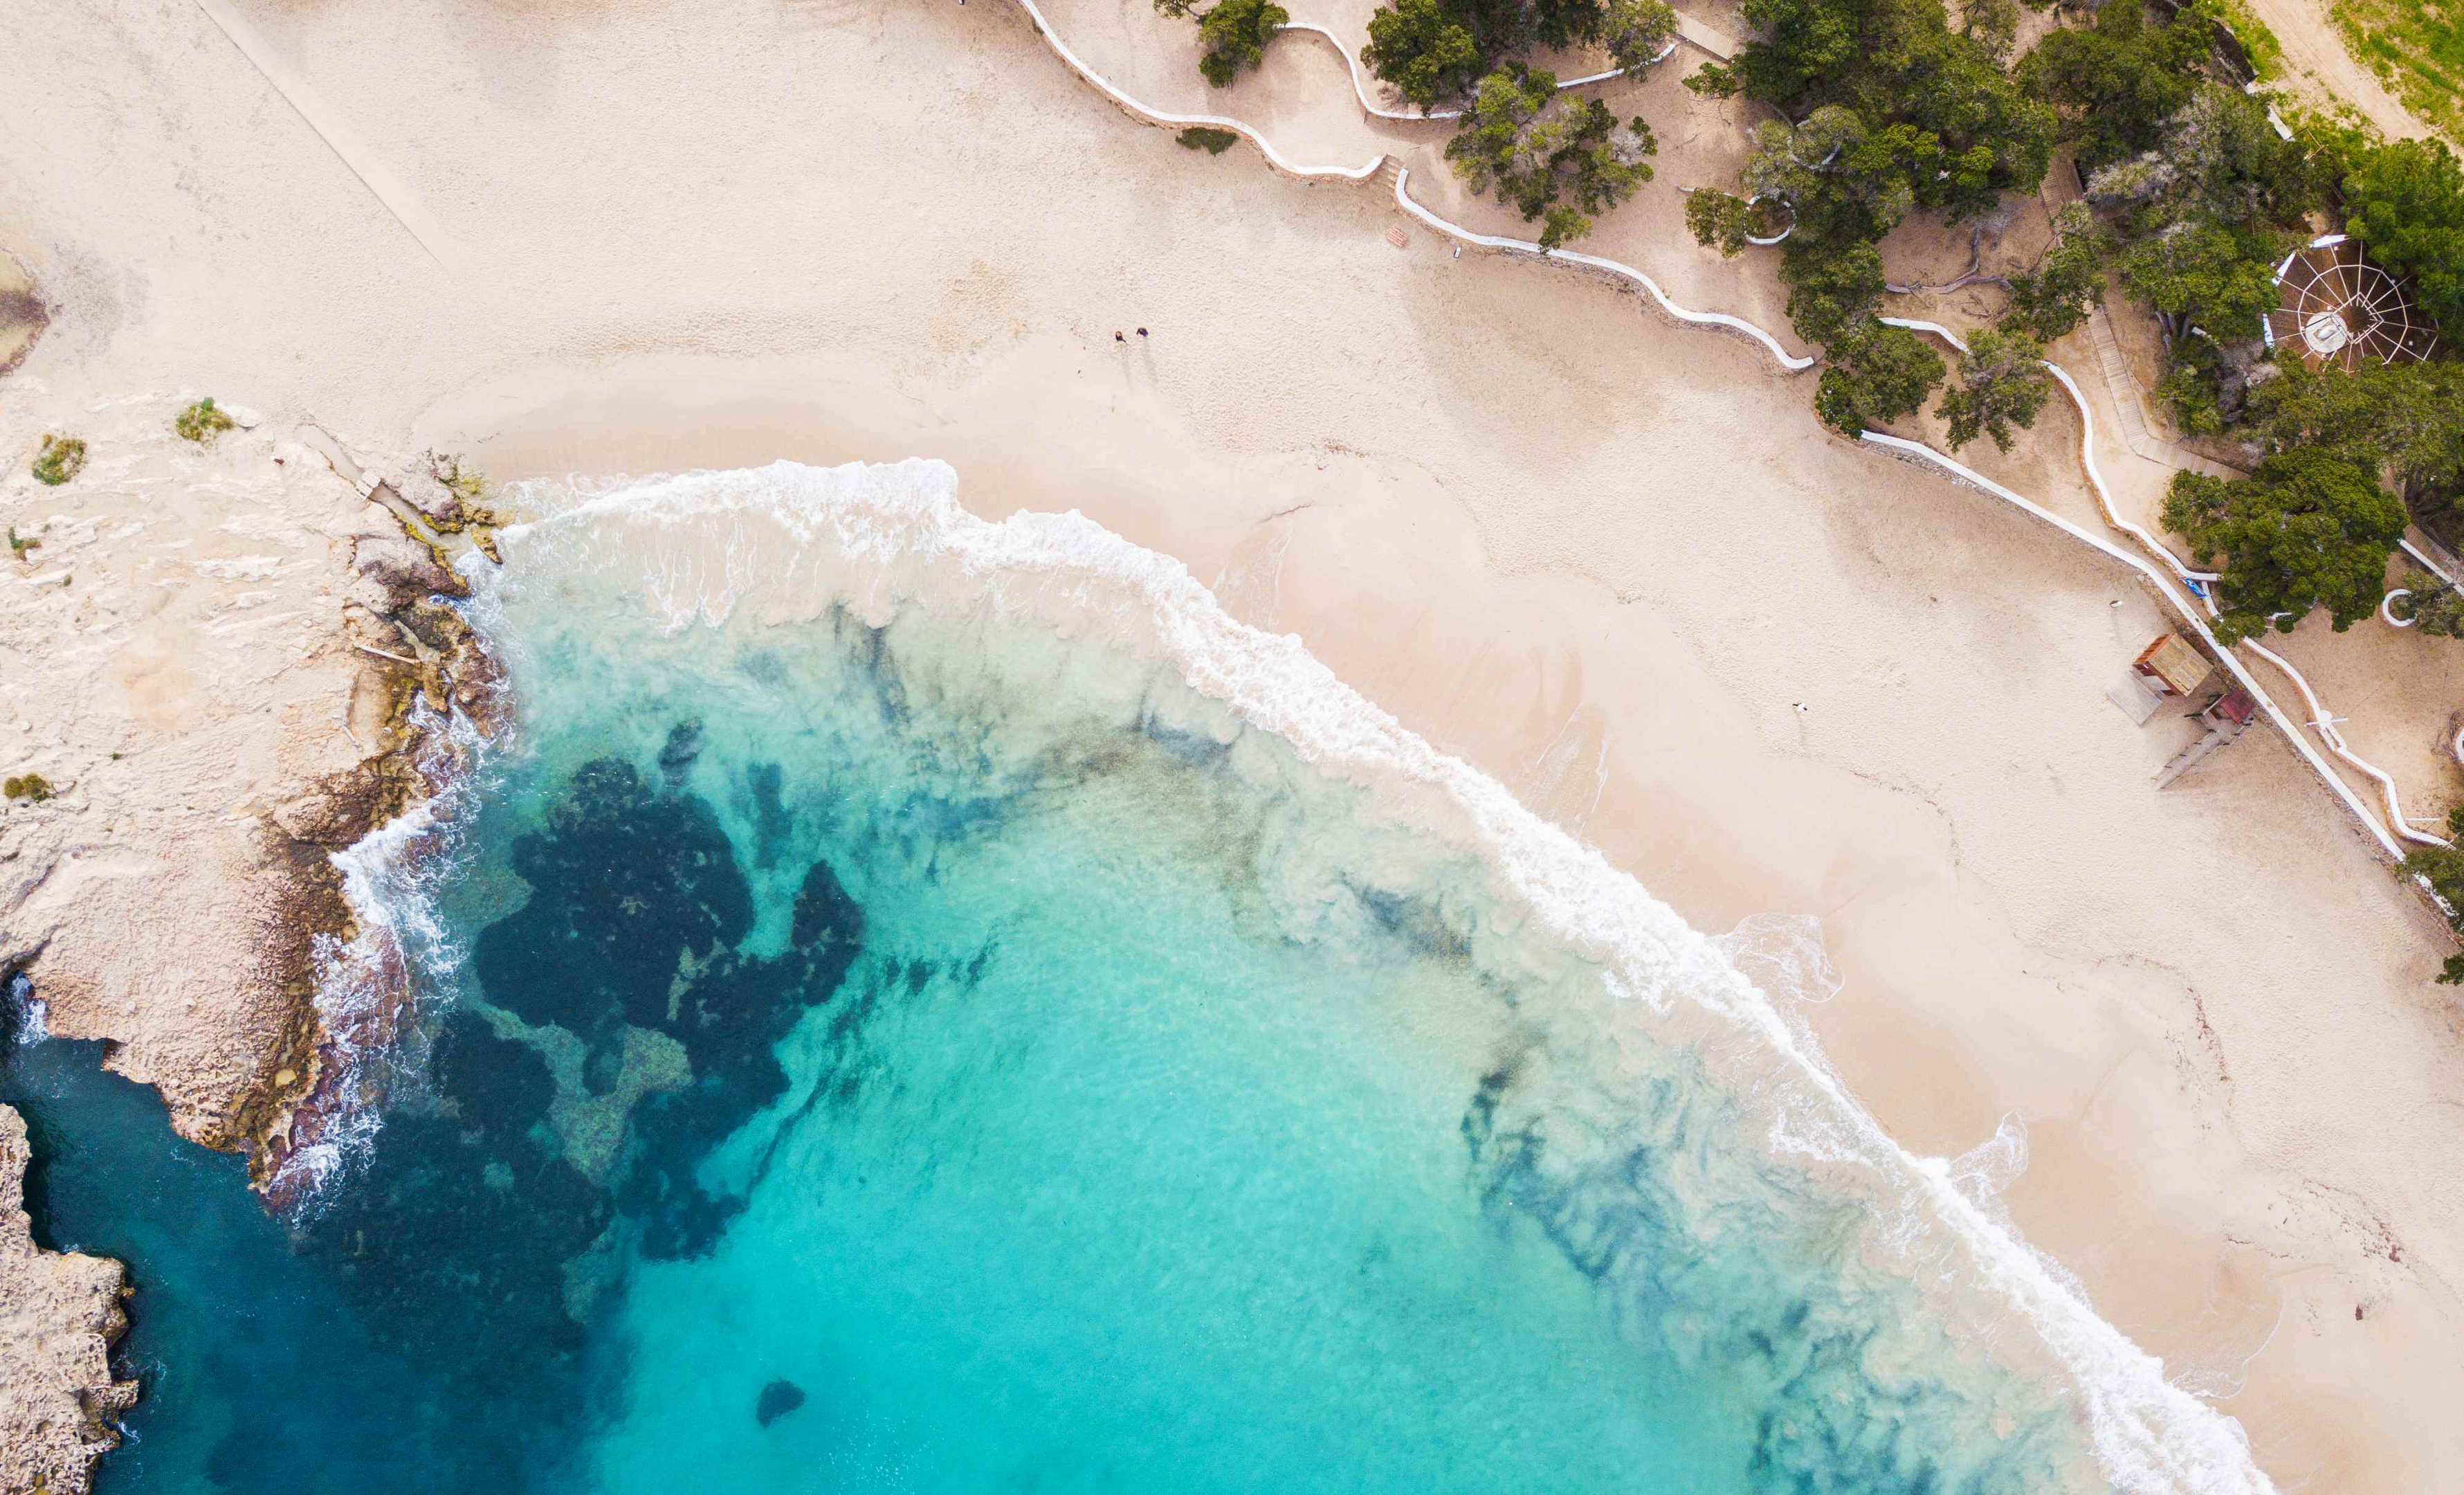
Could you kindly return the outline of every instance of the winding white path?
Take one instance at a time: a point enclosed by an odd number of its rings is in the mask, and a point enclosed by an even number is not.
[[[2402,860],[2405,841],[2445,846],[2446,840],[2415,829],[2405,817],[2391,776],[2352,752],[2316,691],[2293,665],[2253,639],[2243,646],[2292,682],[2309,711],[2309,724],[2335,758],[2378,785],[2386,804],[2384,825],[2233,649],[2219,644],[2207,622],[2219,611],[2208,589],[2216,575],[2192,569],[2145,528],[2120,515],[2095,460],[2095,420],[2084,394],[2068,371],[2048,361],[2044,365],[2072,400],[2081,422],[2080,460],[2105,522],[2137,541],[2146,555],[2124,549],[1922,443],[1867,429],[1863,442],[1904,458],[1928,464],[2029,514],[2139,572],[2189,628],[2205,641],[2318,776],[2390,858]],[[1390,169],[1397,207],[1429,229],[1463,244],[1584,267],[1639,286],[1664,312],[1681,322],[1739,334],[1760,344],[1785,371],[1795,372],[1814,366],[1815,358],[1790,354],[1771,334],[1742,317],[1683,307],[1642,270],[1604,257],[1541,247],[1537,242],[1484,233],[1452,223],[1419,204],[1408,194],[1409,168],[1384,153],[1360,167],[1298,165],[1282,156],[1257,128],[1228,117],[1180,114],[1144,105],[1093,69],[1062,40],[1034,0],[1017,0],[1052,49],[1081,77],[1133,118],[1165,126],[1226,129],[1256,144],[1274,168],[1304,180],[1367,181]],[[1371,99],[1356,62],[1331,31],[1296,23],[1282,29],[1317,35],[1343,54],[1358,102],[1374,118],[1407,121],[1458,118],[1460,111],[1405,114],[1385,110]],[[1964,353],[1968,345],[1951,328],[1925,320],[1883,318],[1885,323],[1934,337]],[[1567,81],[1559,87],[1572,87],[1618,76],[1615,71]],[[2456,753],[2464,760],[2464,736],[2458,736]],[[2430,563],[2408,540],[2405,550]]]

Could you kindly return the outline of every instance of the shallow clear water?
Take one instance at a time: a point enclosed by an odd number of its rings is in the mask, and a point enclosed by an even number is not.
[[[1205,662],[1150,587],[956,544],[944,469],[791,470],[530,496],[557,518],[516,536],[474,609],[503,649],[522,706],[518,740],[494,752],[451,876],[426,878],[422,1041],[407,1046],[375,1139],[288,1225],[255,1208],[237,1164],[171,1142],[152,1100],[57,1042],[16,1051],[0,1090],[37,1125],[36,1215],[47,1239],[125,1258],[139,1289],[127,1352],[147,1391],[104,1491],[724,1490],[2014,1491],[2101,1486],[2091,1453],[2105,1403],[2035,1329],[1987,1279],[2029,1270],[1955,1194],[1842,1120],[1735,966],[1636,890],[1617,893],[1617,947],[1588,948],[1532,897],[1561,875],[1502,869],[1477,791],[1376,782],[1351,758],[1260,730],[1233,669]],[[1096,544],[1065,525],[1035,543]]]

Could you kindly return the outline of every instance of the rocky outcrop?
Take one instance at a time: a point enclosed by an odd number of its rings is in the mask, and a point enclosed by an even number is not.
[[[161,1091],[179,1133],[210,1146],[248,1153],[260,1184],[315,1132],[314,1114],[332,1098],[334,1039],[317,998],[336,957],[363,934],[331,854],[405,812],[452,771],[449,708],[490,722],[498,713],[495,672],[466,625],[437,599],[467,590],[436,546],[334,470],[327,457],[251,416],[205,447],[172,436],[168,397],[90,414],[84,434],[109,459],[79,481],[72,506],[16,475],[0,473],[0,510],[33,547],[1,561],[18,572],[0,603],[0,654],[11,659],[11,711],[0,714],[0,768],[59,786],[48,800],[0,804],[0,961],[28,968],[61,1037],[107,1040],[109,1067]],[[40,426],[47,410],[13,407],[0,387],[0,413]],[[379,958],[368,973],[373,987],[401,978]]]
[[[135,1403],[137,1383],[112,1379],[108,1352],[127,1325],[121,1308],[122,1270],[117,1262],[77,1254],[42,1251],[35,1245],[20,1198],[30,1155],[25,1122],[13,1109],[0,1105],[0,1495],[74,1495],[87,1488],[93,1461],[119,1441],[109,1423]]]

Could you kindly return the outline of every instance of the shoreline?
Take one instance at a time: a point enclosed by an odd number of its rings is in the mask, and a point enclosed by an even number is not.
[[[1488,569],[1478,548],[1360,515],[1309,543],[1293,537],[1288,495],[1250,499],[1251,518],[1216,514],[1176,481],[1240,489],[1245,479],[1288,483],[1341,470],[1342,505],[1370,505],[1391,479],[1358,452],[1321,452],[1302,473],[1262,473],[1257,462],[1189,463],[1177,439],[1132,431],[1155,412],[1117,412],[1107,429],[1062,437],[1036,420],[992,434],[883,389],[885,380],[792,363],[748,365],[653,360],[622,371],[553,373],[477,392],[422,417],[421,437],[459,440],[505,478],[737,467],[779,455],[820,463],[955,452],[962,503],[987,520],[1024,509],[1078,508],[1118,534],[1183,561],[1246,621],[1300,632],[1338,677],[1602,849],[1706,934],[1756,912],[1817,909],[1855,995],[1806,1014],[1853,1092],[1906,1148],[1947,1157],[1978,1144],[2013,1110],[2031,1124],[2035,1162],[2009,1197],[2027,1239],[2084,1277],[2096,1307],[2177,1371],[2230,1376],[2249,1357],[2247,1388],[2222,1405],[2242,1418],[2280,1481],[2286,1457],[2359,1470],[2380,1440],[2299,1420],[2294,1412],[2346,1350],[2312,1361],[2283,1322],[2298,1302],[2267,1261],[2328,1264],[2372,1304],[2413,1319],[2405,1357],[2432,1376],[2452,1302],[2437,1286],[2404,1284],[2368,1225],[2242,1151],[2230,1113],[2242,1106],[2215,1023],[2229,1016],[2158,965],[2134,978],[2101,955],[2083,967],[2012,948],[1976,976],[2004,995],[1969,1004],[1930,974],[1957,961],[1896,932],[1949,923],[1959,954],[1976,950],[1974,893],[1909,876],[1907,835],[1902,790],[1796,783],[1791,801],[1858,800],[1866,825],[1822,839],[1861,872],[1827,868],[1819,885],[1866,884],[1856,899],[1773,897],[1775,888],[1805,884],[1773,861],[1812,849],[1787,811],[1746,816],[1753,829],[1715,836],[1721,853],[1678,855],[1618,804],[1609,747],[1622,734],[1614,709],[1595,727],[1569,702],[1499,736],[1464,721],[1460,704],[1498,681],[1499,659],[1451,637],[1408,642],[1291,573],[1331,563],[1348,580],[1420,622],[1433,593],[1473,616],[1523,614],[1530,648],[1555,654],[1575,678],[1603,666],[1600,637],[1561,615],[1577,605],[1560,586],[1517,587]],[[2095,1198],[2152,1209],[2167,1224],[2137,1243],[2083,1242]],[[1694,754],[1680,784],[1757,779],[1732,760],[1771,755],[1765,732]],[[2378,865],[2358,837],[2289,805],[2343,854],[2351,877]],[[1023,371],[950,405],[999,407],[1039,377]],[[2387,877],[2381,898],[2409,913],[2429,959],[2437,927]],[[1876,1029],[1872,1000],[1913,988],[1935,995]],[[1452,649],[1474,661],[1472,680],[1434,681],[1424,661]],[[1368,563],[1339,538],[1344,531],[1409,548]],[[2272,777],[2306,799],[2299,761],[2278,743]],[[1572,737],[1584,744],[1573,773],[1532,773]],[[2312,1337],[2330,1337],[2332,1316],[2314,1307],[2293,1312]],[[2041,545],[1996,502],[1980,519]],[[2222,1220],[2183,1219],[2180,1201],[2198,1198],[2222,1207]],[[2034,992],[2068,991],[2077,1015],[2041,1007]],[[2054,1034],[2081,1022],[2105,1037],[2083,1045]],[[1644,758],[1664,771],[1681,747],[1656,740]],[[1596,758],[1597,789],[1583,811],[1582,760]],[[2055,568],[2098,588],[2084,556]],[[2045,1085],[2021,1079],[2030,1067],[2079,1074]],[[2138,1133],[2098,1138],[2124,1113]],[[1698,679],[1684,710],[1709,704]],[[970,473],[1002,473],[992,492]]]
[[[350,0],[314,14],[266,14],[267,41],[308,74],[359,79],[352,113],[397,121],[385,145],[487,272],[455,276],[429,263],[194,16],[107,36],[70,11],[35,23],[21,63],[112,99],[171,84],[107,151],[67,122],[0,132],[27,191],[0,227],[61,295],[62,316],[24,374],[58,382],[57,411],[135,389],[244,385],[279,410],[411,451],[494,430],[552,472],[948,455],[975,512],[1081,507],[1134,542],[1181,558],[1243,620],[1302,635],[1340,679],[1607,853],[1704,931],[1773,910],[1820,913],[1849,987],[1811,1018],[1853,1090],[1911,1151],[1956,1156],[2015,1111],[2031,1121],[2035,1160],[2008,1198],[2027,1236],[2088,1280],[2100,1311],[2180,1371],[2245,1388],[2229,1401],[2278,1479],[2408,1495],[2464,1464],[2436,1412],[2464,1393],[2453,1339],[2464,1220],[2431,1185],[2464,1132],[2440,1107],[2459,1085],[2451,1003],[2429,984],[2446,932],[2320,808],[2294,756],[2256,735],[2164,797],[2144,790],[2171,728],[2131,729],[2096,693],[2149,631],[2154,610],[2008,515],[1820,434],[1793,388],[1727,341],[1673,337],[1585,286],[1381,238],[1393,209],[1270,181],[1073,105],[1038,37],[952,7],[850,27],[716,9],[678,37],[674,19],[607,14],[559,24],[560,68],[537,77],[523,46],[471,47],[490,18],[407,15]],[[827,129],[879,143],[817,174],[805,141]],[[612,161],[598,146],[649,101],[669,122]],[[1726,270],[1676,263],[1677,295],[1755,310],[1705,293]],[[1116,353],[1110,330],[1148,322],[1157,341]]]
[[[2077,1397],[2105,1478],[2123,1489],[2222,1495],[2268,1490],[2238,1426],[2167,1379],[2162,1366],[2099,1317],[2059,1270],[1994,1218],[1995,1157],[2012,1146],[2003,1129],[1956,1162],[1917,1156],[1887,1134],[1788,1012],[1788,991],[1816,982],[1764,945],[1749,956],[1783,978],[1763,991],[1728,956],[1739,945],[1689,926],[1630,873],[1526,806],[1493,777],[1436,748],[1336,676],[1294,634],[1272,635],[1235,619],[1182,562],[1134,545],[1081,515],[1021,508],[990,522],[940,493],[912,459],[901,476],[851,503],[818,511],[790,505],[779,492],[842,489],[838,472],[747,468],[634,480],[630,494],[592,482],[586,505],[558,512],[621,517],[637,501],[674,524],[703,513],[792,514],[812,523],[813,568],[771,572],[879,608],[874,625],[932,603],[953,573],[1000,612],[1065,639],[1118,631],[1103,648],[1165,669],[1244,727],[1276,737],[1329,786],[1364,792],[1376,821],[1411,826],[1434,868],[1466,855],[1485,868],[1506,916],[1454,930],[1474,967],[1527,974],[1545,992],[1551,964],[1568,956],[1597,976],[1645,1041],[1692,1057],[1736,1104],[1769,1126],[1768,1157],[1813,1187],[1864,1198],[1887,1220],[1850,1255],[1875,1259],[1970,1333],[2009,1374],[2055,1380]],[[808,591],[775,595],[758,563],[712,577],[687,540],[677,569],[661,574],[661,605],[685,628],[744,607],[758,616],[804,604]],[[1439,898],[1396,868],[1400,895]],[[1903,1347],[1868,1350],[1893,1365],[1912,1357]],[[1515,954],[1535,929],[1544,951]]]

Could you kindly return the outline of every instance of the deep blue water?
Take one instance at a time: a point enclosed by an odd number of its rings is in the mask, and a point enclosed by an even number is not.
[[[1873,1198],[1825,1194],[1682,1026],[1660,1038],[1587,962],[1534,940],[1478,863],[1188,690],[1121,628],[1057,634],[1032,611],[964,605],[992,584],[928,557],[891,572],[814,560],[851,544],[700,479],[681,508],[583,512],[517,537],[478,614],[502,646],[523,706],[520,736],[492,755],[455,876],[425,893],[446,938],[423,959],[422,1021],[374,1141],[300,1220],[273,1220],[247,1192],[241,1164],[173,1141],[150,1094],[99,1072],[93,1048],[53,1042],[12,1052],[0,1089],[33,1123],[39,1163],[29,1198],[46,1242],[121,1257],[138,1288],[124,1356],[146,1391],[98,1486],[107,1492],[750,1491],[1998,1492],[2078,1487],[2088,1465],[2076,1404],[1967,1351],[1917,1286],[1875,1266]],[[900,474],[779,476],[850,503]]]

